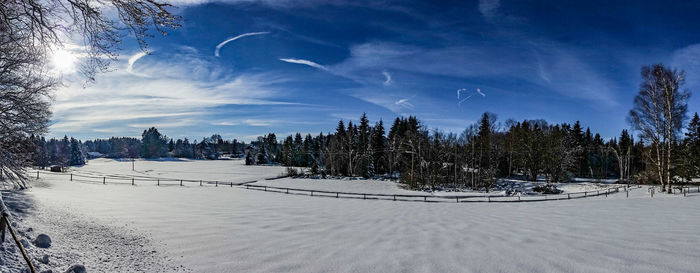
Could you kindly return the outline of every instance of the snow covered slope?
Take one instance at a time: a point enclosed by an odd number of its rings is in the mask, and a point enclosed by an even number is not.
[[[43,179],[51,186],[33,188],[29,192],[38,207],[60,208],[93,220],[94,224],[135,231],[147,237],[158,253],[170,257],[169,266],[183,265],[195,272],[697,272],[700,268],[700,216],[700,195],[692,194],[687,197],[658,195],[651,199],[644,188],[632,191],[629,199],[623,194],[574,200],[526,203],[429,203],[313,197],[248,190],[237,187],[158,187],[152,184],[102,184],[70,182],[64,177],[47,177]],[[205,166],[189,170],[186,163],[170,172],[153,168],[163,176],[199,175],[206,177],[219,175],[214,167],[209,175]],[[116,264],[113,272],[131,272],[131,268]],[[257,174],[252,170],[237,170],[250,178]],[[99,266],[87,264],[88,272],[100,271]],[[259,177],[277,176],[264,172]]]

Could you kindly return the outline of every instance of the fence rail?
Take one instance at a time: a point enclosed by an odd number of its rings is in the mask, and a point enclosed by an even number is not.
[[[283,187],[245,184],[246,189],[289,194],[302,194],[311,196],[343,198],[362,199],[376,199],[398,201],[446,202],[454,202],[458,203],[469,202],[527,202],[548,201],[578,199],[583,198],[601,196],[606,196],[624,191],[628,194],[630,189],[626,186],[621,186],[592,191],[578,192],[561,194],[543,195],[512,195],[508,196],[500,195],[436,195],[414,194],[390,194],[368,193],[345,192],[303,189]],[[638,185],[632,188],[641,188]]]
[[[112,174],[93,175],[79,174],[70,172],[66,173],[52,172],[36,170],[37,178],[42,174],[65,176],[69,176],[70,181],[101,183],[103,184],[112,183],[135,185],[136,182],[154,182],[159,186],[164,182],[173,182],[183,187],[186,183],[192,184],[222,186],[243,186],[247,189],[290,194],[301,194],[322,197],[387,200],[400,201],[445,202],[463,203],[468,202],[492,202],[496,203],[517,202],[533,202],[546,201],[567,200],[611,195],[624,191],[629,197],[629,190],[635,188],[641,188],[640,184],[630,187],[626,185],[597,190],[559,194],[525,195],[520,194],[507,196],[494,194],[470,195],[439,195],[417,194],[393,194],[371,193],[315,190],[272,186],[252,185],[259,180],[240,182],[191,179],[184,179],[159,177],[135,176]],[[691,192],[691,187],[686,187],[678,189],[685,195]],[[274,180],[282,177],[272,177],[264,180]],[[700,192],[699,186],[694,190]]]
[[[70,181],[87,182],[100,182],[103,184],[111,183],[124,184],[130,184],[135,185],[136,182],[153,182],[159,185],[163,182],[172,182],[179,183],[180,186],[184,186],[186,183],[193,184],[197,184],[202,187],[204,184],[217,186],[238,186],[256,182],[258,181],[256,180],[241,182],[211,180],[193,179],[186,179],[157,177],[135,176],[113,174],[93,175],[88,175],[69,172],[53,172],[37,170],[36,173],[37,180],[40,176],[40,174],[49,175],[68,176]],[[82,180],[79,178],[94,179],[92,180]]]

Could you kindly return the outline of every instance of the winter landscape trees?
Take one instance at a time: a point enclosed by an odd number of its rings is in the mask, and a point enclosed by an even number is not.
[[[95,0],[79,1],[58,0],[54,1],[34,0],[11,0],[0,3],[0,177],[7,181],[12,181],[22,188],[25,179],[24,168],[31,164],[32,149],[24,144],[31,143],[29,137],[43,135],[47,130],[49,119],[51,114],[49,109],[52,91],[61,83],[60,76],[50,69],[50,57],[65,46],[81,47],[85,56],[80,66],[82,74],[89,80],[94,79],[95,73],[106,70],[110,61],[116,58],[119,45],[123,37],[132,33],[142,48],[146,47],[146,38],[150,36],[149,25],[153,25],[163,35],[166,28],[178,27],[179,18],[169,13],[167,9],[170,5],[153,0],[137,1],[99,1]],[[107,12],[115,12],[120,21],[116,22],[107,16]],[[82,45],[73,45],[72,37],[82,41]]]
[[[225,140],[217,134],[192,142],[188,139],[171,139],[163,135],[154,127],[144,130],[141,139],[125,137],[82,141],[70,138],[45,140],[40,137],[31,136],[32,142],[17,147],[34,147],[33,162],[36,166],[58,165],[63,166],[84,164],[89,151],[105,157],[151,158],[169,157],[203,159],[217,159],[222,156],[245,157],[246,164],[280,164],[285,166],[306,167],[311,174],[338,176],[386,177],[398,180],[412,188],[420,189],[437,188],[459,188],[488,189],[500,178],[507,177],[534,181],[565,182],[578,178],[604,179],[615,178],[621,182],[660,183],[664,190],[670,191],[672,180],[696,178],[700,173],[700,118],[696,114],[688,126],[684,139],[680,134],[687,109],[686,101],[689,96],[688,91],[680,91],[684,73],[658,65],[642,68],[644,80],[628,120],[641,138],[636,139],[631,132],[623,128],[619,136],[607,140],[577,122],[573,123],[550,124],[544,120],[508,120],[500,122],[495,114],[486,112],[476,124],[465,124],[466,129],[459,135],[428,128],[414,116],[396,118],[386,131],[383,119],[373,124],[364,113],[358,123],[339,121],[334,132],[312,136],[298,133],[284,137],[281,142],[273,132],[247,144],[237,140]]]
[[[651,153],[647,155],[660,182],[662,191],[671,190],[672,178],[672,172],[673,142],[677,142],[678,135],[686,118],[687,102],[690,93],[680,89],[685,80],[685,72],[665,67],[661,64],[642,67],[642,82],[639,92],[634,101],[634,106],[629,115],[629,120],[633,128],[639,132],[641,138],[651,149]]]

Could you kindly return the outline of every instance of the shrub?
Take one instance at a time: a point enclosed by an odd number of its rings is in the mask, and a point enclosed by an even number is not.
[[[540,185],[533,187],[533,191],[536,192],[538,192],[544,194],[558,194],[564,192],[561,190],[557,189],[555,185],[551,184],[543,184],[545,185]]]

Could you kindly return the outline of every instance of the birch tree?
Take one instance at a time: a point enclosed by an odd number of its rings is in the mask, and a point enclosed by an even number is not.
[[[642,79],[639,92],[635,98],[633,108],[630,112],[628,119],[633,129],[637,130],[642,140],[648,144],[652,150],[649,159],[653,165],[663,192],[672,192],[671,166],[672,150],[672,142],[676,140],[686,118],[687,108],[687,101],[690,95],[689,91],[680,89],[685,79],[685,72],[665,67],[662,63],[643,67],[641,71]]]

